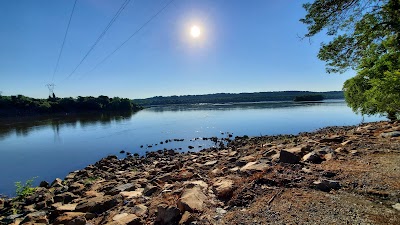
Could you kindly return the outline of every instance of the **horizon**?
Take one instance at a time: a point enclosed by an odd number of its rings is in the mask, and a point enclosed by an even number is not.
[[[145,99],[157,97],[172,97],[193,96],[209,95],[224,94],[243,94],[264,93],[285,92],[304,92],[319,93],[336,92],[340,92],[344,90],[338,90],[322,91],[318,91],[298,90],[285,90],[283,91],[270,91],[250,92],[238,92],[234,93],[222,92],[215,93],[197,94],[193,94],[173,95],[169,95],[155,96],[140,98],[128,98],[132,100]],[[117,96],[97,95],[98,96],[92,95],[87,95],[85,96],[55,96],[58,98],[68,98],[73,97],[71,98],[86,97],[93,97],[106,96],[110,98],[118,97],[121,98],[127,98],[129,97],[121,96]],[[24,94],[6,95],[0,94],[0,96],[15,96],[22,95],[26,97],[28,97],[35,98],[35,97],[23,95]],[[41,97],[35,99],[47,99],[48,95],[47,97],[43,98]]]
[[[116,96],[139,99],[155,96],[198,95],[213,93],[248,93],[287,90],[304,90],[318,92],[342,89],[344,81],[353,76],[355,71],[349,71],[340,75],[326,73],[324,63],[316,58],[321,43],[330,39],[323,33],[311,39],[300,40],[299,36],[306,34],[306,26],[298,21],[306,14],[301,5],[307,0],[297,2],[285,1],[274,2],[259,0],[250,2],[220,0],[216,1],[207,0],[199,2],[194,0],[182,1],[130,1],[109,29],[94,47],[93,52],[89,50],[124,1],[101,0],[97,1],[78,0],[74,9],[72,1],[54,1],[47,0],[40,4],[28,1],[4,1],[0,3],[0,24],[5,35],[0,35],[0,90],[4,96],[20,94],[36,98],[46,98],[50,92],[44,85],[54,83],[56,96]],[[70,26],[66,34],[66,29],[73,9]],[[60,49],[65,34],[65,44],[60,54]],[[110,55],[125,40],[126,44]],[[56,69],[57,56],[61,58]]]

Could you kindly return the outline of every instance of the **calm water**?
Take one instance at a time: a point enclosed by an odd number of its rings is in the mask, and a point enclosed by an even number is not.
[[[224,105],[199,105],[156,107],[143,110],[134,114],[116,115],[91,115],[38,118],[25,121],[8,121],[0,120],[0,193],[13,195],[15,181],[24,181],[37,175],[36,184],[42,180],[50,182],[57,177],[63,178],[68,172],[83,168],[110,154],[114,154],[123,157],[119,152],[123,150],[135,153],[143,154],[147,151],[162,149],[180,148],[186,152],[189,145],[195,146],[195,151],[199,146],[208,147],[213,143],[193,139],[199,137],[226,137],[226,132],[230,132],[235,136],[247,135],[252,136],[282,134],[295,134],[306,131],[312,131],[326,126],[345,125],[356,125],[362,121],[362,117],[353,113],[343,101],[332,101],[321,103],[300,103],[284,102]],[[178,138],[186,141],[160,144],[164,140]],[[384,119],[379,117],[365,117],[365,122],[375,121]],[[146,146],[153,145],[152,149]]]

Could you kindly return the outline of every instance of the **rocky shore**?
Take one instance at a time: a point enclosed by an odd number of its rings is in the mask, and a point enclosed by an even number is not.
[[[0,199],[0,224],[58,224],[73,225],[96,224],[128,224],[132,225],[153,224],[361,224],[400,224],[400,122],[378,122],[348,127],[328,127],[312,133],[302,133],[298,135],[288,135],[253,137],[236,137],[223,146],[216,148],[210,148],[197,152],[180,153],[170,150],[151,152],[144,157],[130,155],[123,159],[119,159],[115,156],[109,156],[81,170],[72,172],[63,179],[56,179],[52,183],[42,182],[33,194],[24,198]]]

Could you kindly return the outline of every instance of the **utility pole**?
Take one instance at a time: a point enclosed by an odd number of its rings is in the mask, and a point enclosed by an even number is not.
[[[47,87],[49,91],[49,98],[55,98],[54,89],[55,85],[54,83],[50,83],[45,85],[47,86]]]

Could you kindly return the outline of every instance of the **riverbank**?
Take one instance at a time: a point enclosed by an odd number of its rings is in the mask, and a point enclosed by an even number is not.
[[[210,148],[197,152],[178,153],[172,150],[152,152],[141,158],[132,156],[120,160],[115,156],[109,156],[81,170],[70,173],[63,180],[57,179],[50,184],[43,182],[33,195],[24,199],[0,200],[0,220],[4,224],[42,223],[63,224],[191,224],[262,224],[315,223],[344,224],[400,224],[400,122],[378,122],[346,127],[328,127],[312,133],[302,133],[297,135],[264,136],[251,138],[238,136],[219,148]]]

